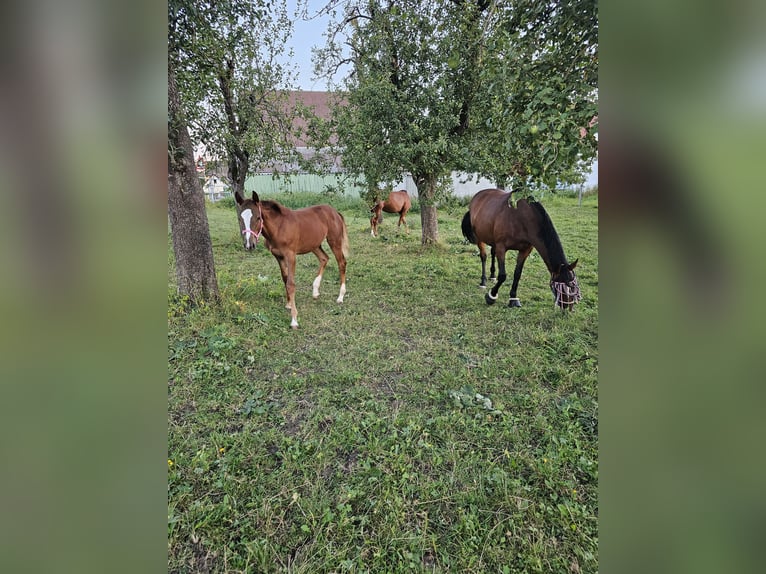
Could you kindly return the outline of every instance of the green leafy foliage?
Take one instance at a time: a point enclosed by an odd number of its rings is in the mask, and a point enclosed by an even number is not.
[[[372,1],[362,3],[348,2],[341,19],[330,27],[327,47],[318,53],[317,67],[335,71],[340,63],[350,59],[354,68],[340,88],[345,104],[337,109],[333,124],[346,168],[366,178],[370,196],[376,195],[379,185],[398,180],[403,172],[412,174],[426,212],[443,196],[439,192],[439,179],[453,171],[476,172],[502,184],[515,177],[514,185],[546,185],[553,189],[558,182],[580,182],[596,151],[595,129],[597,73],[597,23],[595,2],[582,0],[573,3],[512,0],[493,2],[418,1],[392,2]],[[436,217],[423,217],[423,244],[437,237]],[[350,56],[339,47],[342,37],[350,47]]]
[[[489,41],[478,77],[479,93],[474,100],[485,129],[475,132],[468,161],[474,170],[494,179],[515,178],[517,185],[542,184],[554,189],[559,183],[580,183],[596,152],[597,115],[598,27],[596,1],[580,0],[573,2],[536,2],[525,0],[515,0],[502,4],[496,32]]]
[[[251,167],[267,164],[277,158],[285,162],[297,161],[297,154],[292,143],[295,115],[306,115],[306,110],[289,104],[287,91],[294,79],[294,72],[278,59],[286,50],[286,40],[292,32],[292,24],[285,0],[230,0],[208,3],[189,0],[171,0],[168,5],[169,60],[175,68],[186,114],[196,141],[203,143],[210,153],[226,159],[236,189],[243,184]]]

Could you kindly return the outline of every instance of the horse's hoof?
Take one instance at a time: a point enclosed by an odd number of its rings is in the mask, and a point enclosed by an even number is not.
[[[480,283],[479,288],[484,289],[486,289],[486,284],[481,284]]]
[[[494,299],[491,295],[491,292],[489,292],[485,294],[485,300],[488,306],[489,305],[493,305],[496,301],[497,297],[495,295]]]
[[[508,305],[511,308],[520,307],[522,306],[519,299],[518,299],[512,298],[514,299],[510,299]]]

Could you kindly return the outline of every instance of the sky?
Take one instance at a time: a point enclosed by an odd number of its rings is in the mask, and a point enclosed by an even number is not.
[[[328,24],[332,19],[329,15],[317,16],[317,12],[327,4],[327,0],[308,0],[308,16],[313,18],[306,20],[298,18],[294,19],[294,32],[287,46],[293,48],[294,54],[293,61],[297,66],[298,73],[297,86],[300,90],[323,91],[327,88],[325,78],[313,80],[312,47],[324,47],[325,39],[324,35]],[[296,0],[287,0],[288,12],[294,15],[296,6]]]

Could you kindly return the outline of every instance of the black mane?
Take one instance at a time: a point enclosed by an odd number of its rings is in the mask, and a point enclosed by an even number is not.
[[[540,232],[542,240],[554,264],[567,263],[562,244],[551,219],[542,204],[530,198],[527,203],[536,210],[541,220]],[[555,260],[560,259],[560,261]]]

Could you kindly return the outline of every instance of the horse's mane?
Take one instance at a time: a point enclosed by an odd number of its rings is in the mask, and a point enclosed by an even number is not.
[[[559,253],[563,261],[566,261],[563,251],[563,247],[560,239],[556,231],[552,221],[541,203],[529,198],[527,202],[538,214],[541,220],[541,224],[540,229],[543,242],[548,252],[552,257],[555,253]]]
[[[260,202],[262,206],[275,212],[279,214],[282,214],[286,208],[277,202],[270,200],[264,200]]]

